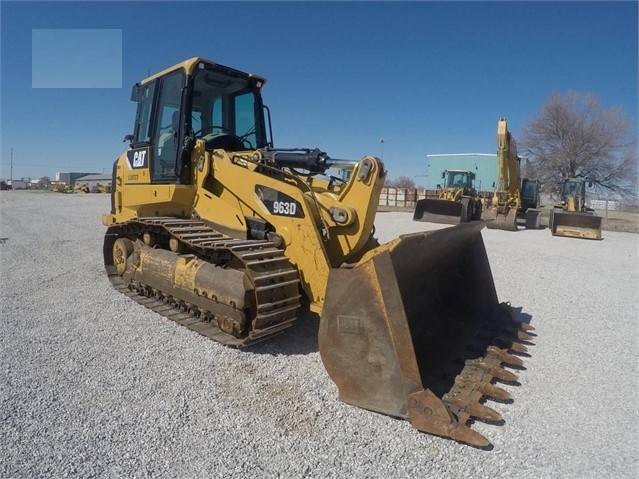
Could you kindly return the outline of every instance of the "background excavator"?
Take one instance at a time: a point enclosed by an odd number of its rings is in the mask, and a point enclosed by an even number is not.
[[[555,204],[553,208],[550,212],[549,223],[549,228],[553,235],[589,239],[602,239],[601,226],[602,218],[594,214],[594,209],[586,207],[586,184],[589,180],[582,178],[570,178],[563,181],[561,195],[561,203]]]
[[[452,224],[458,224],[481,219],[482,209],[482,203],[473,185],[475,173],[464,170],[445,170],[442,175],[444,186],[437,199],[424,199],[417,201],[413,219],[419,221]]]
[[[499,184],[492,198],[491,207],[486,213],[485,218],[491,221],[486,226],[491,229],[500,229],[510,231],[517,231],[517,216],[525,216],[526,221],[525,226],[529,229],[540,229],[541,211],[534,209],[539,207],[539,181],[520,177],[520,159],[517,154],[516,143],[507,127],[507,122],[505,118],[501,118],[498,122],[497,133],[497,139],[498,147],[497,151]]]
[[[499,422],[500,414],[482,403],[485,397],[509,399],[508,393],[492,382],[517,380],[502,364],[521,365],[517,352],[525,352],[531,326],[518,322],[511,307],[498,301],[481,233],[482,222],[403,236],[381,246],[374,236],[374,217],[387,172],[381,160],[368,155],[357,161],[333,159],[317,148],[274,149],[268,111],[262,102],[261,91],[266,79],[199,58],[191,58],[142,81],[133,87],[132,98],[138,105],[133,135],[126,136],[131,146],[113,165],[111,211],[102,218],[107,228],[103,245],[104,263],[109,278],[116,290],[177,323],[225,345],[239,348],[278,334],[291,326],[302,303],[320,315],[318,344],[321,358],[344,402],[409,421],[418,430],[482,447],[490,442],[466,424],[470,418]],[[349,181],[326,175],[332,167],[353,169]]]

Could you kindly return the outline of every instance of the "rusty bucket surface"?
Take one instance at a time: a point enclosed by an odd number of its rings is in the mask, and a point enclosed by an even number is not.
[[[462,222],[462,212],[463,208],[462,203],[448,200],[434,199],[422,199],[417,201],[415,210],[413,220],[447,224],[458,224]]]
[[[510,397],[506,391],[492,384],[493,379],[516,381],[517,377],[501,367],[502,363],[521,365],[521,360],[507,351],[527,349],[516,340],[531,338],[516,321],[509,305],[499,304],[480,230],[485,224],[478,221],[440,230],[403,236],[370,252],[354,267],[334,269],[330,274],[325,304],[320,324],[319,345],[321,356],[328,373],[338,387],[340,399],[350,404],[392,416],[407,419],[419,430],[479,446],[489,445],[488,440],[465,425],[470,416],[489,421],[500,421],[500,414],[479,402],[485,395],[505,400]]]

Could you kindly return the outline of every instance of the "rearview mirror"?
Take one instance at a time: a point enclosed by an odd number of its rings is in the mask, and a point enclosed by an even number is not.
[[[141,98],[142,94],[142,89],[140,84],[138,83],[137,83],[133,85],[130,100],[138,103]]]

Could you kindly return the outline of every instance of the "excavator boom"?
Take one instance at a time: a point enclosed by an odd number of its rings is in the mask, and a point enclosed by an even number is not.
[[[518,230],[517,221],[518,215],[526,214],[526,228],[533,229],[540,229],[540,212],[534,209],[539,205],[539,186],[538,181],[520,177],[520,159],[517,153],[516,143],[507,126],[506,118],[501,118],[498,122],[497,131],[498,187],[494,193],[490,210],[486,213],[486,218],[490,221],[487,228],[514,231]],[[528,194],[523,196],[524,191]]]

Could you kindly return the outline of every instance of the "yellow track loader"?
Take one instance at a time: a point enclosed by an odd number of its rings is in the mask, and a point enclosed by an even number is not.
[[[517,321],[512,308],[498,300],[480,230],[484,224],[475,222],[443,230],[406,235],[381,246],[374,236],[374,217],[386,175],[382,160],[368,155],[357,161],[333,159],[317,148],[273,148],[270,118],[260,96],[266,80],[201,58],[191,58],[135,84],[131,97],[138,105],[133,135],[126,135],[131,147],[113,164],[111,211],[102,218],[107,228],[103,245],[104,263],[109,280],[118,291],[177,323],[225,345],[240,348],[283,332],[293,324],[303,295],[319,317],[319,353],[344,402],[409,421],[416,429],[482,447],[490,442],[466,424],[471,417],[498,422],[500,414],[482,403],[484,397],[507,399],[510,395],[493,381],[516,381],[516,376],[501,365],[520,365],[532,327]],[[328,175],[330,168],[353,169],[348,181]]]
[[[445,170],[442,175],[444,186],[437,199],[424,199],[417,201],[414,213],[413,220],[451,224],[458,224],[481,219],[482,209],[482,202],[473,186],[474,173],[466,170]]]
[[[586,195],[585,191],[587,180],[582,178],[568,178],[562,184],[561,203],[554,205],[553,209],[550,211],[549,228],[554,236],[561,236],[590,239],[602,240],[602,235],[601,228],[602,218],[594,214],[594,210],[587,207],[585,203]]]
[[[491,207],[486,213],[486,219],[491,221],[486,226],[490,229],[500,229],[510,231],[518,231],[517,220],[518,216],[525,216],[526,221],[525,225],[527,229],[539,229],[541,216],[540,211],[536,209],[539,205],[539,181],[520,177],[520,159],[517,154],[516,143],[507,127],[507,122],[505,118],[498,120],[497,135],[498,151],[497,149],[499,185],[493,196]]]
[[[60,193],[68,193],[73,192],[73,188],[70,186],[63,183],[57,183],[53,185],[52,190],[52,191]]]
[[[110,193],[110,186],[108,185],[103,185],[99,183],[96,184],[96,185],[91,188],[91,193]]]

